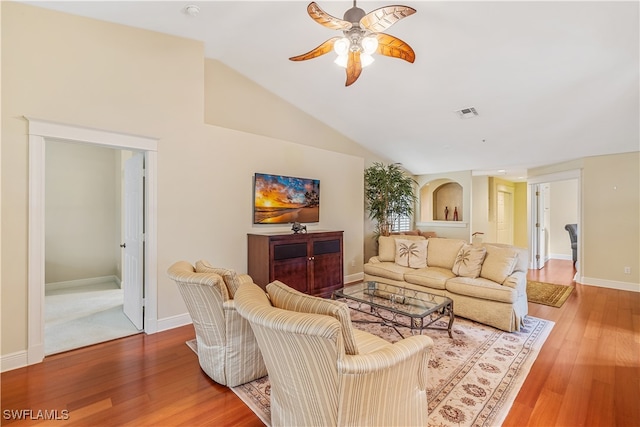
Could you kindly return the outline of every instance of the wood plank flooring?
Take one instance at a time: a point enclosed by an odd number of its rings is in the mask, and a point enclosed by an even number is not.
[[[262,422],[252,412],[231,390],[212,381],[200,370],[196,357],[184,343],[195,335],[190,325],[151,335],[142,334],[47,357],[43,363],[1,374],[1,424],[15,426],[38,425],[73,426],[261,426]],[[529,303],[530,315],[551,320],[556,324],[538,357],[503,425],[512,426],[640,426],[640,294],[575,284],[575,289],[561,309]],[[543,270],[529,272],[529,279],[572,285],[574,271],[571,261],[551,261]],[[68,420],[18,420],[11,417],[11,411],[32,410],[31,416],[36,417],[39,409],[64,419],[67,410]]]

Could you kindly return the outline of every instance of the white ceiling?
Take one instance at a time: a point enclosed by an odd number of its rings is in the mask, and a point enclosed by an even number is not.
[[[367,11],[395,3],[417,8],[417,13],[400,21],[386,31],[410,44],[417,54],[415,63],[379,56],[351,87],[345,87],[345,71],[333,63],[333,53],[308,61],[291,63],[288,58],[308,51],[338,33],[316,23],[306,14],[306,1],[185,1],[70,1],[26,1],[34,5],[204,41],[206,57],[215,58],[357,142],[384,157],[400,163],[415,175],[472,169],[475,174],[503,175],[513,178],[525,175],[525,169],[595,155],[636,151],[640,150],[639,53],[639,2],[523,1],[359,1],[357,5]],[[318,0],[319,6],[340,19],[353,2]],[[475,106],[480,116],[461,120],[454,111]],[[191,3],[201,8],[198,16],[190,16],[183,10]]]

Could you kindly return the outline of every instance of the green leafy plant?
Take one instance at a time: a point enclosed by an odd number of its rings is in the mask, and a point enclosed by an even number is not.
[[[416,201],[415,190],[417,182],[403,172],[398,163],[387,165],[377,162],[365,170],[364,178],[365,184],[365,197],[370,219],[376,221],[376,234],[388,236],[393,229],[393,224],[398,217],[411,216]]]

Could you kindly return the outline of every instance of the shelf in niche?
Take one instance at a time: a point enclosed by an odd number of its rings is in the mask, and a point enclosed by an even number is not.
[[[468,228],[468,223],[463,221],[430,221],[428,222],[420,222],[416,223],[416,226],[441,227],[464,228]]]

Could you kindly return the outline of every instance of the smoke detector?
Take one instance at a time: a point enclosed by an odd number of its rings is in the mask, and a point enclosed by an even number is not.
[[[200,11],[200,8],[196,5],[188,5],[182,10],[188,15],[194,17],[198,15]]]
[[[464,119],[473,118],[479,115],[475,107],[467,107],[469,108],[465,108],[455,111],[461,119]]]

